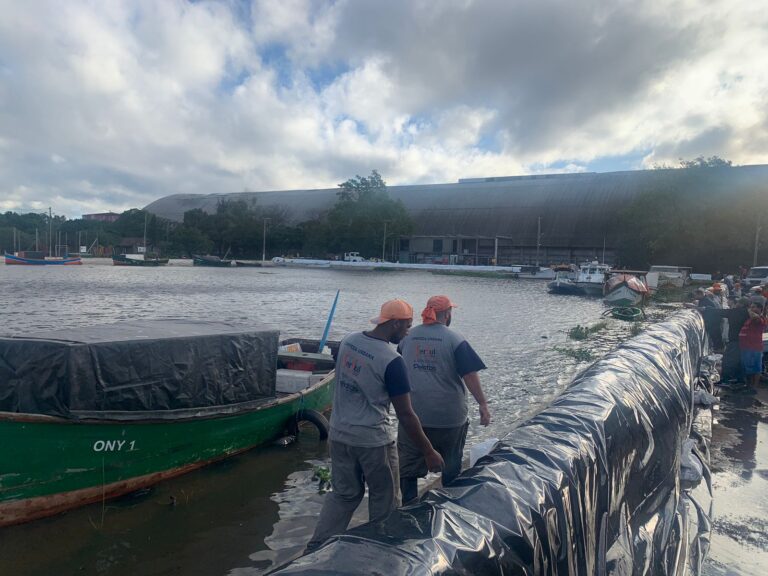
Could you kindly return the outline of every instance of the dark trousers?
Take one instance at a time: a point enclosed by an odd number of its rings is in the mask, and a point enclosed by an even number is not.
[[[442,484],[445,486],[451,483],[461,472],[462,461],[468,426],[468,422],[461,426],[450,428],[423,428],[425,434],[437,452],[443,457],[445,464],[442,474]],[[398,453],[400,464],[400,486],[403,504],[407,504],[418,497],[418,478],[426,476],[428,471],[423,455],[414,444],[405,430],[400,426],[398,433]]]
[[[730,341],[726,345],[722,362],[722,377],[723,383],[734,379],[741,382],[746,380],[741,362],[741,351],[739,345],[738,340]]]
[[[388,445],[376,447],[355,447],[340,442],[330,441],[332,491],[325,495],[322,509],[313,535],[307,546],[308,551],[314,550],[330,537],[345,532],[354,513],[364,496],[366,483],[368,487],[369,522],[373,523],[382,522],[400,503],[398,495],[398,476],[397,451],[394,442]]]

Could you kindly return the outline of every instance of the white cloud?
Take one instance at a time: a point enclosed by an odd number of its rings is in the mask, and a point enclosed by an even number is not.
[[[674,1],[559,3],[449,0],[439,3],[404,0],[255,1],[250,4],[173,0],[37,2],[33,4],[0,0],[0,207],[57,204],[62,212],[120,210],[146,204],[166,194],[332,186],[354,175],[378,169],[390,184],[449,181],[464,177],[589,169],[589,163],[617,156],[633,157],[637,167],[715,153],[738,164],[768,162],[768,13],[757,3]]]

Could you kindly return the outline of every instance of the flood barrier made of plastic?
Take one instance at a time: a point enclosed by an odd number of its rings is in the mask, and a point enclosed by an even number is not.
[[[365,524],[329,540],[324,546],[275,572],[281,574],[411,574],[610,575],[668,575],[697,574],[708,548],[710,525],[705,506],[696,502],[680,480],[681,450],[690,432],[694,412],[693,392],[706,343],[701,315],[684,310],[627,341],[580,374],[548,407],[518,426],[486,456],[461,474],[451,486],[429,491],[419,503],[399,509],[382,525]]]

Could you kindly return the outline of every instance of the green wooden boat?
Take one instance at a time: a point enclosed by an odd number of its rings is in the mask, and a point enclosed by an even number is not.
[[[332,369],[319,381],[299,392],[287,394],[276,392],[243,402],[175,409],[177,398],[194,396],[195,384],[183,384],[166,411],[150,405],[150,410],[103,409],[134,405],[137,397],[125,394],[125,383],[120,380],[110,394],[102,395],[91,410],[83,409],[81,399],[87,397],[87,385],[78,385],[77,390],[69,392],[68,406],[58,415],[41,413],[57,411],[55,401],[46,405],[46,398],[38,398],[39,413],[0,410],[0,526],[24,522],[131,492],[274,440],[293,428],[304,414],[329,409],[332,399],[334,375]],[[49,375],[60,378],[75,367],[85,383],[90,379],[80,360],[88,356],[101,367],[99,377],[104,377],[105,360],[118,364],[128,349],[133,357],[124,364],[141,372],[143,363],[137,360],[136,352],[149,346],[168,356],[178,373],[183,355],[193,362],[191,355],[216,346],[220,348],[202,359],[205,366],[215,362],[217,356],[226,356],[233,340],[235,353],[220,363],[225,369],[246,367],[256,373],[275,373],[274,367],[261,366],[261,360],[276,361],[277,341],[260,361],[238,365],[236,358],[249,347],[257,355],[261,353],[252,344],[269,340],[261,333],[244,337],[211,330],[184,340],[183,336],[166,335],[146,339],[137,350],[135,341],[98,338],[90,342],[82,336],[71,337],[79,346],[67,348],[55,340],[38,340],[47,358],[57,365],[38,373],[43,384],[26,388],[29,394],[45,389],[51,393]],[[0,339],[0,360],[4,361],[26,347],[31,351],[29,361],[18,360],[14,368],[21,374],[40,358],[30,340]],[[162,396],[163,369],[156,366],[157,356],[147,364],[155,373],[154,396]],[[206,370],[192,363],[188,375]],[[220,386],[225,395],[231,396],[232,386]],[[121,374],[119,365],[112,373],[118,382]],[[61,399],[65,390],[61,387],[53,392]],[[232,384],[242,390],[244,384],[238,380]],[[148,323],[138,323],[144,331]],[[110,400],[113,391],[118,400]]]
[[[230,259],[222,258],[218,256],[210,255],[193,255],[193,266],[212,267],[232,267],[234,262]]]
[[[118,266],[145,267],[153,267],[164,266],[169,263],[169,259],[146,255],[140,255],[144,257],[130,257],[129,255],[121,254],[112,255],[113,265]]]
[[[624,306],[622,307],[615,307],[610,309],[610,313],[612,317],[620,320],[631,321],[639,321],[644,317],[644,313],[642,309],[637,307],[630,307]]]

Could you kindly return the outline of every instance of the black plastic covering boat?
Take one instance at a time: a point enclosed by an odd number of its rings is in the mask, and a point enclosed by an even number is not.
[[[705,345],[703,321],[696,312],[683,312],[631,339],[580,374],[552,404],[514,429],[491,453],[461,475],[451,486],[428,492],[419,503],[398,510],[383,525],[366,524],[331,539],[318,550],[275,572],[281,574],[388,574],[631,575],[668,575],[698,574],[709,544],[711,488],[707,483],[685,486],[680,479],[682,446],[691,433],[694,414],[693,394]]]
[[[275,395],[275,375],[279,332],[272,328],[246,326],[220,322],[181,320],[137,321],[62,330],[0,339],[0,411],[77,418],[79,413],[102,412],[163,412],[168,419],[177,410],[240,405]]]

